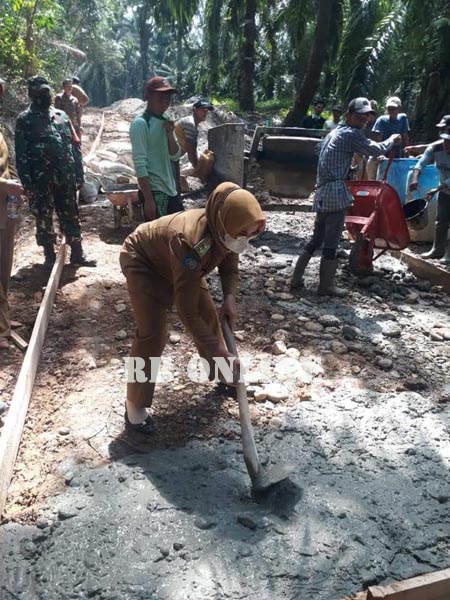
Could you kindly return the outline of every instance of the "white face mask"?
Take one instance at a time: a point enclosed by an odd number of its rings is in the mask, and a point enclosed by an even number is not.
[[[244,252],[249,246],[249,240],[247,237],[243,236],[236,238],[231,237],[227,232],[222,240],[225,247],[231,251],[238,254]]]
[[[241,236],[234,238],[225,231],[225,232],[224,236],[220,238],[224,246],[229,250],[233,252],[238,254],[244,252],[249,246],[249,237]],[[224,230],[225,228],[222,218],[219,211],[218,217],[221,224]]]

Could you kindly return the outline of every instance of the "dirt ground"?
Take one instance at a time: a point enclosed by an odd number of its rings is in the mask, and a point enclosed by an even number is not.
[[[314,292],[318,279],[318,262],[314,258],[307,274],[305,294],[298,298],[289,293],[289,277],[296,254],[312,229],[313,215],[303,212],[269,211],[267,230],[242,259],[238,333],[240,353],[247,356],[254,375],[250,382],[251,412],[255,430],[280,444],[283,415],[317,406],[327,412],[321,403],[345,385],[365,397],[375,394],[382,398],[412,393],[412,403],[425,401],[430,410],[448,413],[450,352],[449,298],[440,288],[415,278],[395,258],[381,258],[373,276],[358,280],[346,270],[347,241],[343,245],[339,283],[351,292],[342,302],[318,297]],[[11,524],[35,524],[55,498],[62,496],[79,470],[103,467],[143,450],[123,435],[123,406],[125,394],[124,360],[130,349],[134,326],[128,295],[118,261],[120,246],[131,228],[114,229],[111,203],[102,197],[92,205],[80,205],[85,250],[99,262],[97,268],[73,268],[66,264],[56,297],[8,499],[4,522]],[[182,449],[187,444],[239,444],[238,411],[236,401],[211,382],[195,383],[187,377],[186,364],[196,354],[189,337],[174,313],[169,314],[169,339],[164,356],[173,366],[156,393],[154,406],[157,434],[144,451],[162,453],[168,449]],[[24,324],[18,333],[29,339],[48,276],[42,267],[42,257],[35,243],[32,218],[25,214],[19,236],[10,295],[13,318]],[[2,357],[0,376],[0,400],[9,403],[23,355],[14,347]],[[126,114],[122,111],[106,110],[102,141],[125,139],[131,115]],[[85,113],[85,153],[92,144],[101,121],[101,111],[90,110]],[[288,365],[278,362],[282,357],[295,359],[303,375],[292,378]],[[209,276],[213,296],[221,300],[216,273]],[[376,413],[370,435],[384,439],[384,430],[378,430]],[[200,195],[186,201],[188,207],[202,205],[206,199]],[[265,377],[257,376],[264,364],[269,367]],[[348,592],[359,590],[354,579]],[[309,598],[334,598],[313,593]],[[209,598],[246,597],[218,595]],[[193,593],[192,598],[209,597]]]

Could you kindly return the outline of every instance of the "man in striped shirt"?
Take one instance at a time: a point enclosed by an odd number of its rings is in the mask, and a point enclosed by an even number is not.
[[[304,248],[297,261],[291,283],[291,289],[295,291],[303,286],[303,274],[314,252],[323,245],[320,272],[319,295],[345,296],[346,291],[335,286],[334,281],[337,265],[336,252],[343,230],[346,211],[353,202],[352,196],[345,185],[354,153],[372,156],[379,156],[389,151],[393,145],[401,143],[401,135],[397,134],[392,135],[384,142],[376,143],[367,138],[363,130],[373,110],[368,99],[359,97],[354,99],[349,103],[345,117],[345,123],[333,130],[323,141],[319,156],[315,195],[313,206],[316,216],[313,235]]]

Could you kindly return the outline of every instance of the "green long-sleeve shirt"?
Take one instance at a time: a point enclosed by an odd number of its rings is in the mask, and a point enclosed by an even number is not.
[[[135,118],[130,127],[130,136],[132,148],[132,156],[137,178],[145,177],[149,178],[152,191],[159,191],[171,196],[177,196],[177,190],[171,162],[177,161],[180,156],[179,146],[176,155],[170,155],[168,143],[167,134],[163,126],[166,116],[159,117],[148,114],[147,118],[142,115]]]

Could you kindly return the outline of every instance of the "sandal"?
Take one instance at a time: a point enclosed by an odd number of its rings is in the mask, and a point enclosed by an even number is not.
[[[155,434],[155,426],[153,418],[149,415],[143,422],[136,424],[132,424],[129,420],[128,415],[126,410],[124,415],[125,421],[125,431],[132,433],[137,433],[148,436]]]

